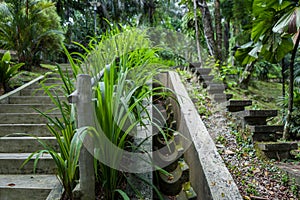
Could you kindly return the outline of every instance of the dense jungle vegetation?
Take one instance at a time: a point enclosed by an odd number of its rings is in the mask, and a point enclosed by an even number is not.
[[[299,55],[300,27],[300,1],[292,0],[141,0],[0,0],[0,56],[0,94],[6,93],[17,87],[43,71],[45,66],[69,62],[77,73],[77,66],[89,60],[94,66],[93,58],[101,59],[102,68],[116,59],[120,59],[128,64],[127,69],[133,68],[139,62],[157,62],[170,67],[182,65],[188,66],[188,62],[199,62],[202,67],[212,67],[219,80],[226,84],[230,90],[239,98],[249,96],[257,101],[256,108],[279,109],[283,117],[278,120],[285,125],[283,140],[296,140],[300,138],[300,59]],[[128,40],[117,39],[119,44],[138,46],[141,51],[123,52],[119,46],[105,41],[122,33],[132,39]],[[154,28],[160,33],[153,37],[137,29],[148,30]],[[111,199],[117,192],[121,196],[124,192],[117,190],[116,181],[112,192],[108,195]],[[74,186],[73,179],[67,187],[70,191]],[[175,33],[176,38],[168,38],[169,32]],[[156,39],[160,40],[159,45],[155,46]],[[113,171],[112,174],[116,176],[117,172]],[[146,49],[154,47],[151,51]],[[112,189],[106,188],[107,192]]]

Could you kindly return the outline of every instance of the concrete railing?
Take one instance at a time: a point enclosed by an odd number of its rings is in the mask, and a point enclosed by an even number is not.
[[[197,199],[215,199],[233,199],[237,200],[242,198],[234,181],[217,150],[214,143],[201,119],[190,98],[177,73],[173,72],[169,72],[160,74],[159,78],[163,85],[171,89],[175,92],[175,98],[177,99],[177,103],[173,102],[174,113],[177,122],[180,122],[177,126],[179,132],[184,133],[191,142],[191,144],[184,154],[185,159],[190,167],[190,181],[198,197]],[[103,75],[104,70],[94,79],[87,75],[78,75],[77,80],[76,90],[71,94],[68,102],[75,103],[77,107],[78,127],[89,126],[93,124],[92,105],[92,85],[96,83]],[[79,163],[80,177],[80,190],[82,195],[82,199],[95,199],[95,186],[94,184],[95,178],[93,166],[93,157],[84,146],[81,151]]]
[[[175,98],[177,102],[173,101],[174,112],[176,120],[180,124],[177,124],[178,131],[192,141],[184,155],[184,157],[190,168],[190,180],[193,188],[197,194],[197,199],[207,200],[211,199],[215,200],[220,199],[237,200],[242,198],[234,181],[231,175],[218,152],[214,142],[210,136],[195,107],[188,95],[187,91],[182,83],[178,74],[174,72],[170,72],[161,74],[159,78],[163,85],[173,90],[175,94]]]
[[[32,85],[39,82],[40,81],[44,79],[46,75],[42,75],[29,82],[9,92],[5,94],[0,96],[0,104],[5,104],[9,103],[9,97],[15,96],[19,96],[20,95],[20,91],[21,91],[26,88],[27,88]]]

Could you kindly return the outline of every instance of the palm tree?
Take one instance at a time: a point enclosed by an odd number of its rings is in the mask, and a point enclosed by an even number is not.
[[[23,0],[19,1],[11,1],[10,3],[2,2],[0,4],[0,15],[1,19],[0,26],[0,47],[10,50],[16,50],[19,62],[24,62],[26,67],[24,68],[30,70],[32,65],[39,65],[41,54],[43,52],[49,54],[57,52],[60,48],[60,45],[63,40],[63,35],[62,28],[60,24],[60,19],[57,14],[53,3],[46,0]]]

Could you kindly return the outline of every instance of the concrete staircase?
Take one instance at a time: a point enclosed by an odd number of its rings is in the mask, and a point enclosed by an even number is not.
[[[37,167],[35,172],[33,171],[34,167],[34,158],[29,161],[23,168],[19,168],[32,152],[43,149],[36,137],[48,144],[53,146],[58,149],[55,139],[46,128],[47,119],[34,109],[37,109],[43,112],[50,110],[49,112],[51,116],[60,117],[60,115],[57,111],[53,110],[54,106],[49,97],[45,94],[41,88],[40,81],[47,85],[56,84],[60,84],[56,74],[45,77],[41,77],[21,87],[10,95],[0,97],[0,200],[46,200],[50,192],[60,184],[58,179],[55,174],[56,172],[56,166],[50,155],[45,154],[41,156],[38,162]],[[57,92],[58,95],[62,95],[62,92]],[[56,91],[52,88],[51,92]]]

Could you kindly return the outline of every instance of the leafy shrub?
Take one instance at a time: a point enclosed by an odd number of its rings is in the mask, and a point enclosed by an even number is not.
[[[60,45],[64,38],[61,25],[60,24],[60,19],[56,12],[56,8],[53,2],[46,0],[21,0],[19,1],[0,2],[0,15],[1,19],[0,26],[0,47],[17,51],[17,55],[19,62],[24,62],[26,69],[30,70],[32,65],[38,65],[42,55],[53,54],[57,53],[61,49]]]
[[[0,62],[0,90],[3,89],[5,93],[6,92],[10,90],[8,83],[11,78],[18,74],[18,69],[25,64],[22,63],[16,64],[11,63],[11,56],[9,51],[7,51],[3,56]]]

